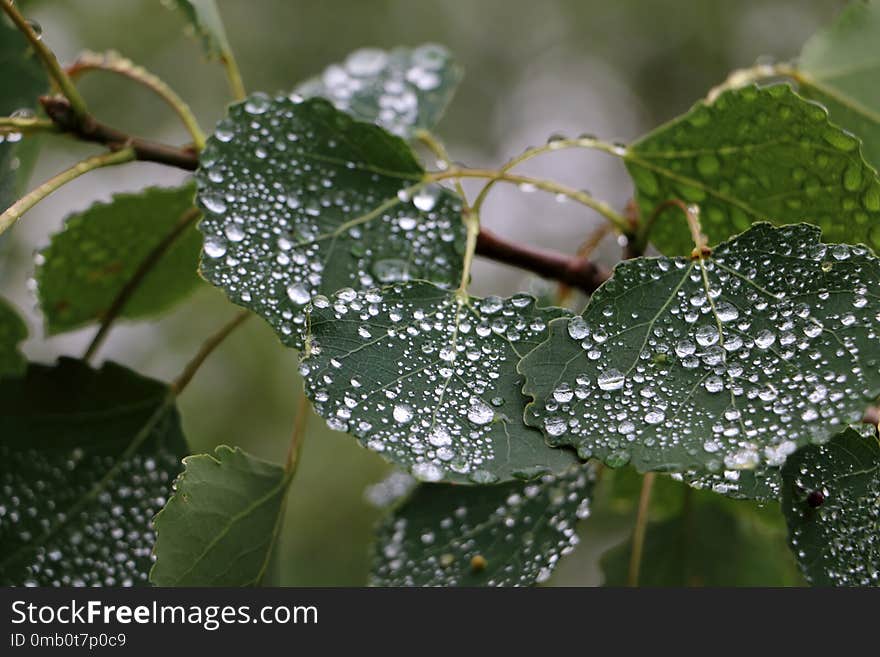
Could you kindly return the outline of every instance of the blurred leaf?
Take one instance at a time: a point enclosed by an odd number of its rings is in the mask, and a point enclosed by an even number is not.
[[[719,246],[706,259],[642,258],[618,264],[611,279],[595,292],[581,317],[551,321],[549,339],[522,359],[518,370],[526,376],[525,392],[536,400],[526,408],[526,424],[543,428],[551,444],[575,446],[583,458],[596,457],[615,467],[630,462],[640,471],[709,472],[779,466],[796,447],[832,437],[845,424],[859,421],[868,402],[880,394],[880,343],[876,317],[880,309],[880,262],[864,247],[821,244],[819,228],[803,224],[778,228],[760,223],[742,235]]]
[[[11,375],[18,375],[24,372],[26,365],[26,360],[19,350],[19,343],[25,340],[28,336],[27,326],[16,311],[4,300],[0,298],[0,378]]]
[[[285,496],[290,479],[282,467],[260,460],[236,448],[220,445],[213,455],[201,454],[187,457],[184,461],[186,468],[175,483],[175,493],[155,519],[157,538],[155,552],[157,561],[150,574],[151,581],[158,586],[248,586],[260,584],[267,567],[282,517]]]
[[[150,521],[163,504],[187,447],[167,385],[141,376],[121,366],[106,362],[99,371],[78,360],[62,359],[54,367],[31,364],[23,378],[0,381],[0,491],[7,491],[0,506],[0,582],[4,585],[118,585],[146,584],[150,566],[153,537]]]
[[[40,254],[36,275],[38,294],[49,334],[61,333],[101,320],[125,286],[134,276],[144,261],[173,233],[177,236],[168,249],[146,275],[124,307],[120,316],[129,319],[148,317],[164,311],[187,296],[199,282],[197,271],[201,239],[193,220],[183,223],[185,213],[193,207],[194,186],[190,184],[179,188],[150,188],[136,194],[117,194],[110,203],[96,203],[85,211],[68,217],[61,232],[54,234],[50,243]]]
[[[48,77],[23,35],[15,27],[0,19],[0,115],[8,115],[21,110],[36,111],[38,95],[46,92],[49,86]],[[32,137],[23,142],[0,135],[0,212],[12,204],[21,193],[30,165],[22,162],[22,158],[29,159],[36,144],[36,139]]]
[[[795,77],[802,95],[820,102],[828,108],[832,119],[862,139],[865,155],[876,169],[880,167],[880,54],[877,46],[880,41],[880,1],[851,1],[842,11],[832,25],[819,31],[805,44],[796,66]]]
[[[597,508],[601,506],[618,515],[636,515],[644,476],[631,467],[622,467],[614,469],[606,468],[602,473],[596,488],[594,499]],[[650,520],[661,520],[680,513],[684,492],[684,485],[671,476],[660,475],[655,478],[651,493]]]
[[[710,493],[694,493],[680,515],[662,522],[648,524],[643,548],[638,585],[650,587],[718,586],[794,586],[802,584],[792,556],[785,543],[785,530],[778,508],[763,510],[749,503],[726,500]],[[600,562],[606,587],[627,585],[632,544],[630,540],[604,554]]]
[[[267,320],[287,346],[301,347],[305,306],[313,294],[332,294],[342,288],[367,289],[379,284],[419,278],[447,285],[460,282],[464,231],[460,216],[460,201],[446,190],[421,184],[424,172],[406,143],[375,125],[357,122],[319,97],[301,102],[255,94],[243,103],[232,106],[202,156],[198,179],[200,204],[206,215],[200,226],[205,238],[202,273],[209,281],[222,288],[233,302],[249,308]]]
[[[535,482],[476,487],[430,484],[420,485],[409,499],[386,518],[379,529],[371,584],[378,586],[526,586],[547,580],[558,562],[559,557],[568,554],[577,543],[576,522],[589,514],[594,474],[590,466],[574,466],[559,476],[548,475]]]
[[[309,316],[309,334],[301,370],[305,378],[307,393],[330,428],[353,433],[364,445],[422,480],[485,484],[563,470],[576,460],[570,451],[548,448],[541,433],[523,425],[524,400],[515,366],[521,357],[545,338],[548,321],[566,314],[561,308],[539,309],[527,294],[503,300],[499,297],[463,298],[425,282],[411,282],[360,293],[340,291],[332,301],[322,297],[314,298]]]
[[[799,98],[786,84],[762,88],[750,87],[724,92],[711,105],[701,101],[688,113],[652,132],[629,148],[625,160],[635,184],[643,218],[648,219],[658,205],[667,200],[676,199],[699,205],[702,228],[713,245],[749,228],[753,222],[767,220],[780,224],[804,221],[820,226],[825,240],[851,243],[862,242],[880,249],[880,181],[861,155],[858,140],[829,122],[824,108]],[[649,239],[664,253],[673,255],[690,253],[693,246],[684,218],[678,210],[667,210],[654,224]]]
[[[221,60],[231,51],[225,31],[224,25],[215,0],[171,0],[171,4],[176,7],[183,14],[195,36],[200,40],[205,53],[210,59]]]
[[[813,586],[877,586],[880,582],[880,445],[875,436],[864,436],[852,429],[848,429],[825,444],[807,446],[790,457],[783,469],[783,508],[788,525],[791,544],[806,578]]]
[[[449,51],[441,45],[425,44],[413,49],[398,48],[388,52],[373,48],[365,48],[352,52],[342,64],[332,64],[319,76],[304,82],[295,91],[305,97],[320,96],[329,100],[340,110],[348,113],[358,120],[372,122],[401,137],[410,138],[417,129],[433,129],[449,103],[462,76],[461,68],[455,64]]]

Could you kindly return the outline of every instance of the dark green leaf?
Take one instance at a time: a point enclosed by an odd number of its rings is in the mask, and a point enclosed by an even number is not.
[[[256,94],[243,103],[231,107],[228,118],[221,122],[202,157],[198,175],[200,204],[206,212],[201,228],[205,235],[202,275],[225,291],[232,300],[265,318],[288,346],[300,347],[305,305],[314,294],[330,294],[346,286],[364,290],[377,284],[420,278],[443,284],[458,284],[461,272],[464,230],[460,217],[460,200],[442,188],[423,186],[423,171],[406,143],[375,125],[357,122],[320,98],[298,102],[282,97],[273,100]]]
[[[779,500],[781,493],[781,475],[779,467],[766,467],[753,470],[726,470],[721,474],[689,472],[683,474],[683,480],[689,485],[699,490],[707,490],[733,498],[742,500],[746,499],[766,502]]]
[[[151,581],[158,586],[247,586],[260,584],[266,570],[281,520],[289,478],[282,467],[255,458],[237,448],[224,446],[216,447],[215,455],[201,454],[187,457],[184,461],[186,468],[175,483],[175,492],[164,508],[156,517],[156,562],[150,574]]]
[[[230,52],[230,48],[223,23],[215,0],[172,0],[173,4],[184,16],[194,36],[200,40],[205,53],[210,59],[221,60]]]
[[[24,378],[0,382],[0,583],[7,585],[145,585],[150,567],[153,538],[150,521],[163,504],[187,448],[167,386],[109,362],[95,371],[79,360],[63,359],[55,366],[30,365]]]
[[[750,87],[723,92],[711,105],[701,101],[690,112],[650,133],[631,147],[624,157],[636,185],[639,204],[646,219],[660,203],[674,198],[700,206],[702,226],[711,243],[717,243],[747,229],[753,222],[767,220],[780,224],[806,221],[820,226],[828,241],[861,242],[880,248],[880,181],[861,155],[858,140],[829,122],[824,108],[800,98],[786,84],[763,88]],[[665,254],[689,254],[693,246],[683,217],[670,210],[657,219],[649,239]]]
[[[309,317],[309,335],[302,367],[308,395],[332,429],[354,433],[364,445],[423,480],[482,484],[562,470],[574,461],[573,452],[548,448],[541,434],[523,424],[524,399],[516,366],[520,358],[547,336],[547,322],[566,313],[561,309],[539,309],[531,296],[466,298],[424,282],[412,282],[357,293],[350,289],[339,291],[332,301],[324,297],[315,297]]]
[[[647,526],[638,584],[642,586],[671,587],[696,586],[792,586],[801,584],[796,565],[785,543],[785,529],[777,509],[761,509],[749,503],[725,500],[709,493],[693,493],[693,499],[686,503],[681,515]],[[632,544],[628,541],[605,554],[600,561],[606,587],[627,585]]]
[[[46,319],[47,333],[54,334],[69,331],[100,320],[151,253],[173,233],[177,236],[168,249],[150,270],[126,304],[120,317],[134,319],[154,315],[167,309],[190,293],[199,282],[197,270],[201,238],[192,220],[185,227],[181,222],[186,212],[193,207],[193,184],[178,188],[151,188],[136,194],[117,194],[110,203],[96,203],[84,212],[71,215],[66,220],[62,231],[54,235],[49,245],[40,253],[36,276],[40,304]]]
[[[449,102],[462,76],[461,69],[456,65],[447,49],[440,45],[425,44],[413,49],[398,48],[389,52],[373,48],[364,48],[351,53],[342,64],[331,65],[321,75],[300,85],[296,92],[306,97],[321,96],[331,101],[337,108],[350,114],[358,120],[376,123],[394,134],[408,138],[418,129],[430,129],[435,126]]]
[[[865,436],[852,429],[848,429],[825,444],[805,447],[789,458],[783,469],[783,507],[788,525],[791,545],[807,581],[816,586],[877,586],[880,582],[880,453],[880,444],[875,436]]]
[[[547,475],[535,482],[476,487],[430,484],[423,484],[383,522],[379,530],[371,584],[379,586],[525,586],[548,580],[560,557],[569,553],[579,541],[574,529],[578,518],[589,516],[594,474],[590,467],[577,465],[557,476]]]
[[[527,424],[543,428],[553,444],[575,446],[583,458],[594,456],[613,466],[631,462],[638,470],[717,472],[780,466],[797,447],[830,438],[848,423],[859,422],[867,403],[880,393],[880,335],[877,325],[880,308],[880,262],[864,247],[821,244],[819,229],[804,224],[777,228],[762,224],[720,246],[707,259],[643,258],[618,264],[611,279],[594,294],[582,317],[551,322],[551,338],[524,358],[519,367],[527,379],[524,391],[535,399],[526,412]]]
[[[850,2],[831,26],[818,32],[804,45],[794,73],[801,94],[820,102],[828,108],[832,120],[846,128],[862,139],[865,155],[875,168],[880,167],[880,53],[877,46],[880,41],[880,2],[872,0]]]
[[[24,372],[26,365],[25,357],[19,352],[19,343],[25,340],[28,335],[27,326],[15,310],[8,304],[0,298],[0,377],[12,375],[18,375]]]

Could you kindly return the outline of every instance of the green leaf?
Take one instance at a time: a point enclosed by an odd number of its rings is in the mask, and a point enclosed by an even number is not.
[[[53,236],[49,245],[39,255],[36,276],[40,304],[45,316],[47,332],[53,334],[69,331],[100,320],[143,263],[173,232],[175,240],[146,275],[125,305],[120,316],[129,320],[151,316],[166,310],[187,296],[199,283],[197,272],[201,238],[193,221],[183,225],[184,214],[193,207],[194,186],[190,184],[177,188],[151,188],[136,194],[118,194],[108,203],[96,203],[84,212],[71,215],[66,219],[62,231]]]
[[[206,215],[200,227],[206,237],[201,270],[206,279],[223,289],[231,300],[250,309],[268,321],[287,346],[301,347],[306,302],[315,294],[330,294],[344,287],[364,289],[390,282],[417,278],[448,285],[457,284],[461,275],[464,228],[460,216],[461,201],[443,188],[422,184],[424,172],[406,143],[375,125],[357,122],[321,98],[299,101],[255,95],[230,109],[228,118],[220,122],[201,159],[198,197]]]
[[[593,456],[615,466],[631,461],[638,470],[717,472],[779,466],[798,446],[829,439],[848,423],[859,422],[866,405],[880,393],[880,333],[876,327],[880,310],[880,262],[864,247],[821,244],[819,228],[803,224],[778,228],[760,223],[746,233],[717,247],[706,260],[666,257],[637,259],[618,264],[612,277],[592,297],[581,318],[555,320],[550,326],[551,338],[524,358],[519,369],[527,377],[524,392],[535,399],[526,412],[526,424],[544,428],[552,444],[575,446],[583,459]]]
[[[802,584],[796,566],[786,545],[784,526],[777,510],[763,510],[749,503],[725,500],[709,493],[694,493],[681,514],[658,523],[650,523],[647,527],[638,582],[639,586],[659,587],[706,586],[794,586]],[[600,561],[605,586],[627,585],[632,544],[629,540],[605,554]]]
[[[216,0],[172,0],[174,6],[184,15],[193,34],[201,42],[204,52],[210,59],[221,60],[231,51],[222,19],[217,6]]]
[[[626,165],[636,185],[639,205],[646,220],[663,201],[677,199],[700,206],[702,227],[710,242],[717,243],[747,229],[753,222],[767,220],[780,224],[804,221],[820,226],[827,240],[853,243],[862,242],[880,249],[880,181],[861,155],[858,140],[829,122],[824,108],[798,97],[786,84],[762,88],[750,87],[723,92],[713,103],[698,102],[689,113],[655,130],[632,146],[625,155]],[[693,246],[683,218],[670,209],[656,220],[649,238],[662,252],[673,255],[689,253]]]
[[[163,504],[182,457],[187,451],[178,415],[167,386],[109,362],[96,371],[81,361],[62,358],[56,366],[30,365],[24,378],[0,381],[0,489],[8,493],[0,504],[0,582],[4,585],[121,585],[146,584],[151,558],[153,539],[150,521]]]
[[[462,71],[445,47],[434,44],[425,44],[413,49],[398,48],[388,52],[373,48],[364,48],[351,53],[343,63],[330,65],[320,76],[307,81],[298,87],[296,92],[305,97],[320,96],[329,100],[340,110],[347,112],[357,119],[378,124],[393,134],[409,139],[417,129],[432,129],[439,120],[462,77]]]
[[[27,326],[16,311],[6,302],[0,298],[0,378],[23,373],[26,367],[26,362],[17,345],[28,337]]]
[[[47,75],[22,34],[15,27],[0,19],[0,115],[8,115],[21,111],[33,112],[37,106],[37,98],[49,88]],[[21,193],[29,167],[22,161],[29,155],[19,142],[20,136],[13,137],[0,135],[0,211],[4,210],[13,203]],[[30,138],[24,143],[35,144],[34,138]]]
[[[789,458],[783,469],[783,507],[789,529],[790,541],[804,575],[811,584],[817,586],[877,586],[880,582],[880,445],[876,436],[865,436],[852,429],[848,429],[825,444],[805,447]]]
[[[828,108],[832,119],[862,139],[866,157],[875,169],[880,167],[880,57],[877,46],[880,37],[880,2],[872,1],[851,2],[847,5],[832,25],[818,32],[805,44],[793,74],[802,95],[820,102]]]
[[[423,480],[482,484],[561,471],[575,460],[572,452],[548,448],[541,434],[523,425],[524,400],[516,367],[518,360],[547,336],[547,322],[566,313],[562,308],[539,309],[531,296],[466,298],[424,282],[411,282],[358,293],[350,289],[339,291],[332,300],[316,296],[309,317],[309,335],[302,367],[307,393],[330,428],[353,433],[364,445]]]
[[[595,474],[591,467],[578,465],[557,476],[546,475],[536,482],[473,487],[451,485],[423,484],[401,505],[383,521],[379,529],[371,583],[377,586],[526,586],[549,579],[560,557],[572,551],[579,541],[574,529],[577,519],[588,517]]]
[[[701,490],[710,490],[715,493],[724,495],[737,500],[754,500],[762,502],[778,501],[781,496],[781,473],[779,467],[766,467],[752,470],[725,470],[722,474],[690,472],[682,474],[682,480],[694,488]]]
[[[155,519],[156,536],[156,562],[150,574],[151,581],[158,586],[247,586],[259,584],[263,578],[281,522],[285,496],[290,479],[282,467],[260,460],[236,448],[220,445],[214,455],[200,454],[184,458],[185,470],[175,483],[175,493]]]

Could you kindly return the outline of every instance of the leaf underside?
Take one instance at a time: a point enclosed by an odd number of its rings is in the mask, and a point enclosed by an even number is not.
[[[575,446],[583,459],[592,455],[613,466],[631,462],[638,470],[715,472],[780,466],[798,446],[827,440],[848,423],[859,422],[866,406],[880,393],[880,332],[880,263],[865,247],[821,244],[818,228],[806,225],[780,227],[762,224],[720,246],[705,261],[680,258],[643,258],[618,264],[611,279],[594,294],[582,317],[552,321],[550,338],[524,358],[519,368],[526,378],[524,392],[536,400],[527,408],[526,423],[543,428],[552,444]]]

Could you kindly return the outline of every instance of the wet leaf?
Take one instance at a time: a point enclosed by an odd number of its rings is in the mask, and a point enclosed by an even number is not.
[[[26,365],[25,357],[19,352],[19,344],[27,338],[28,334],[27,326],[16,311],[4,300],[0,298],[0,378],[12,375],[18,375],[24,372]]]
[[[289,478],[282,467],[260,460],[238,449],[222,445],[216,448],[214,455],[202,454],[187,457],[184,461],[186,468],[175,483],[175,492],[164,508],[156,517],[156,562],[150,574],[151,581],[158,586],[250,586],[259,584],[266,570],[281,520]]]
[[[802,95],[820,102],[828,108],[832,120],[861,138],[866,157],[876,169],[880,166],[880,88],[877,83],[880,78],[880,53],[876,47],[880,36],[880,1],[850,2],[843,10],[833,24],[817,33],[806,43],[796,64],[795,78]]]
[[[222,19],[217,6],[216,0],[172,0],[173,5],[183,14],[193,35],[199,40],[205,53],[210,59],[221,60],[231,51]]]
[[[548,580],[560,557],[569,553],[578,543],[575,526],[578,519],[589,515],[594,473],[589,466],[576,465],[558,476],[547,475],[533,482],[476,487],[424,483],[383,521],[379,529],[371,584],[378,586],[527,586]]]
[[[679,515],[657,523],[650,523],[647,527],[638,584],[644,587],[723,586],[796,586],[802,583],[792,556],[786,545],[784,524],[777,509],[761,509],[750,503],[725,500],[709,493],[695,493]],[[627,585],[632,544],[630,540],[604,554],[600,562],[606,587]]]
[[[799,446],[828,439],[846,425],[860,420],[866,404],[880,393],[878,314],[880,310],[880,262],[864,247],[821,244],[819,229],[804,224],[779,228],[763,223],[719,246],[704,261],[681,258],[643,258],[618,264],[611,279],[596,292],[581,317],[551,322],[551,338],[524,358],[519,369],[526,377],[525,393],[536,399],[526,411],[526,423],[544,429],[552,444],[575,446],[583,458],[593,456],[615,466],[631,462],[638,470],[717,472],[779,466]]]
[[[359,120],[375,123],[395,134],[409,139],[417,129],[430,129],[435,126],[452,97],[462,76],[461,71],[446,48],[435,44],[425,44],[413,49],[398,48],[388,52],[373,48],[365,48],[352,52],[343,63],[330,65],[320,76],[307,81],[298,87],[296,92],[306,97],[320,96],[329,100],[339,109]]]
[[[364,289],[385,283],[420,278],[443,284],[458,284],[461,272],[464,231],[460,216],[460,200],[440,187],[424,187],[423,171],[406,143],[372,124],[356,122],[321,98],[298,102],[282,97],[273,99],[258,94],[230,108],[229,117],[220,123],[201,159],[198,197],[206,215],[200,227],[206,237],[201,271],[207,279],[224,290],[230,299],[265,318],[288,346],[300,347],[305,305],[314,294],[330,294],[344,287]]]
[[[783,469],[783,507],[788,525],[791,545],[806,578],[813,586],[877,586],[880,582],[880,445],[876,436],[864,436],[850,428],[824,444],[805,447],[790,457]]]
[[[81,361],[63,358],[53,367],[31,364],[23,378],[0,382],[0,583],[7,585],[106,585],[125,586],[146,584],[153,546],[152,517],[162,507],[187,449],[176,408],[169,399],[167,386],[109,362],[96,371]]]
[[[689,485],[699,490],[707,490],[739,500],[754,500],[762,502],[777,501],[781,496],[781,473],[778,467],[765,467],[752,470],[726,470],[722,473],[704,473],[692,472],[683,474],[682,479]]]
[[[305,378],[307,392],[316,409],[332,429],[353,433],[364,445],[423,480],[482,484],[561,471],[575,460],[572,452],[548,448],[541,434],[522,423],[524,402],[516,366],[519,359],[547,336],[547,322],[566,313],[561,309],[539,309],[529,295],[465,299],[426,282],[411,282],[358,293],[350,289],[340,291],[331,299],[315,297],[309,317],[309,337],[301,370]]]
[[[701,101],[690,112],[650,133],[627,150],[626,163],[637,189],[637,198],[645,219],[664,201],[675,198],[701,207],[701,224],[711,243],[718,243],[762,220],[782,224],[804,221],[820,226],[826,240],[851,243],[862,242],[880,249],[880,180],[861,155],[858,139],[829,123],[825,109],[796,95],[786,84],[762,88],[750,87],[723,92],[711,105]],[[664,254],[689,254],[693,246],[683,217],[679,211],[668,210],[655,222],[650,239]]]
[[[53,236],[49,245],[39,253],[36,275],[39,300],[45,317],[47,332],[53,334],[69,331],[100,320],[151,253],[172,233],[179,233],[173,243],[150,270],[124,307],[119,317],[134,319],[155,315],[169,308],[187,296],[199,283],[197,271],[201,240],[193,220],[183,227],[184,214],[193,207],[194,185],[187,185],[179,188],[151,188],[135,194],[118,194],[108,203],[96,203],[84,212],[73,214],[66,219],[62,231]]]

